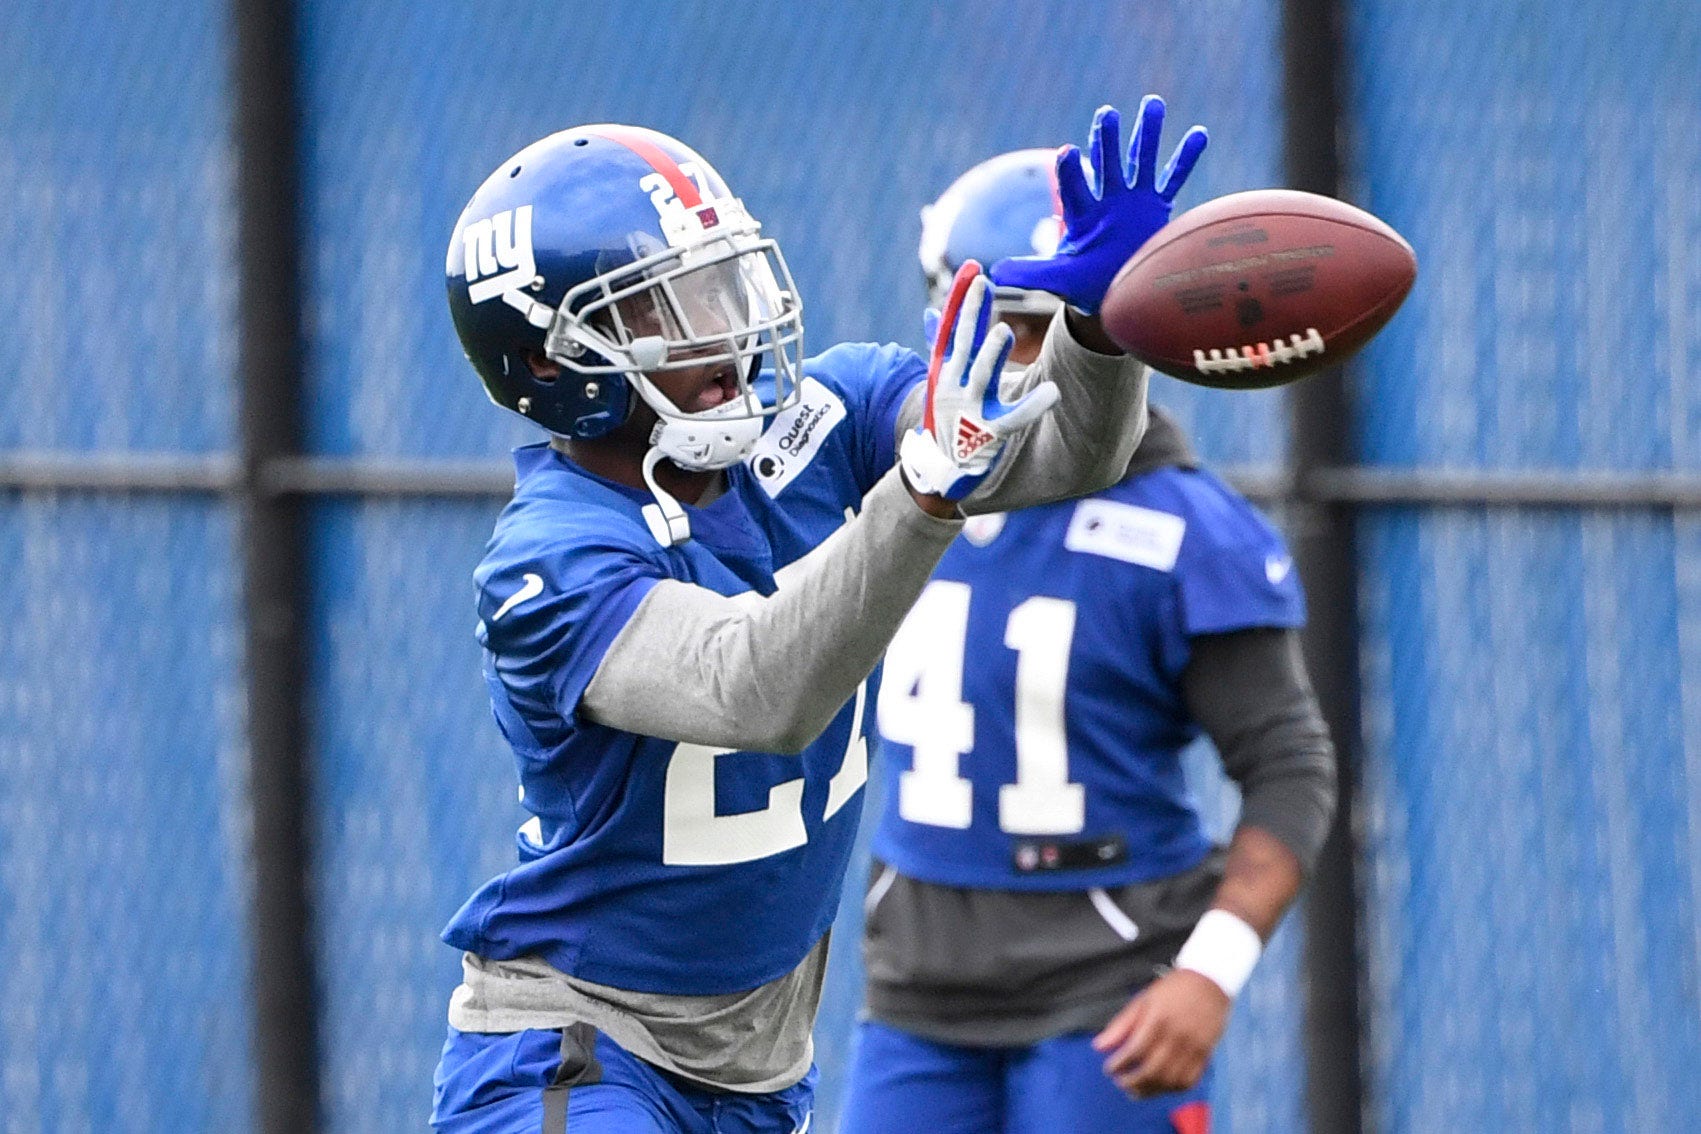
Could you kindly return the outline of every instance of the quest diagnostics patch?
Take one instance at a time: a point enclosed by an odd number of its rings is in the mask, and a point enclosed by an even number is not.
[[[811,463],[829,433],[845,417],[846,409],[840,398],[816,379],[807,377],[801,382],[799,401],[775,416],[745,461],[769,496],[774,498]]]

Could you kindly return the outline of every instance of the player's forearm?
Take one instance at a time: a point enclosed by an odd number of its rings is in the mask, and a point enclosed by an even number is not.
[[[1124,1088],[1136,1094],[1179,1089],[1195,1081],[1225,1028],[1230,1004],[1244,988],[1281,917],[1300,889],[1302,876],[1298,859],[1278,838],[1244,821],[1233,835],[1212,907],[1204,913],[1175,956],[1174,969],[1140,992],[1094,1040],[1095,1049],[1113,1052],[1106,1065]],[[1174,1063],[1178,1041],[1187,1060],[1178,1068]],[[1169,1052],[1167,1056],[1154,1057],[1153,1052]],[[1169,1072],[1155,1072],[1168,1063]]]
[[[1223,879],[1218,888],[1212,907],[1234,914],[1255,929],[1263,940],[1268,940],[1282,916],[1299,892],[1303,879],[1299,860],[1281,840],[1258,827],[1242,823],[1235,832],[1230,843]]]
[[[628,732],[731,749],[798,752],[822,732],[871,671],[961,525],[927,515],[915,504],[895,468],[868,493],[861,513],[813,551],[777,574],[777,592],[765,598],[752,592],[731,598],[688,584],[667,580],[654,587],[616,638],[585,693],[581,709],[590,719]]]
[[[1177,968],[1205,975],[1231,1000],[1248,979],[1265,943],[1297,893],[1329,827],[1335,800],[1333,750],[1306,674],[1296,632],[1285,628],[1256,628],[1195,637],[1181,684],[1186,707],[1217,746],[1226,770],[1242,788],[1242,817],[1230,844],[1223,877],[1212,906],[1177,954]]]
[[[1121,479],[1146,427],[1147,369],[1128,355],[1102,353],[1079,341],[1067,324],[1067,315],[1061,311],[1052,322],[1039,358],[1022,375],[1017,389],[1005,391],[1010,399],[1048,379],[1059,385],[1060,402],[1033,427],[1011,439],[997,466],[960,506],[966,515],[1012,510],[1098,491]],[[922,398],[919,386],[899,414],[899,436],[920,422]],[[1099,347],[1114,347],[1105,340],[1094,339],[1088,327],[1080,334]]]
[[[1086,315],[1065,304],[1063,315],[1065,324],[1075,342],[1098,354],[1109,355],[1121,355],[1124,351],[1108,336],[1098,315]]]
[[[1279,838],[1243,820],[1232,838],[1225,861],[1224,874],[1212,902],[1176,955],[1174,979],[1195,973],[1216,986],[1223,998],[1209,997],[1222,1012],[1245,985],[1282,916],[1297,895],[1303,880],[1299,859]],[[1215,1045],[1222,1021],[1219,1015],[1210,1044]],[[1196,982],[1195,992],[1204,987]]]

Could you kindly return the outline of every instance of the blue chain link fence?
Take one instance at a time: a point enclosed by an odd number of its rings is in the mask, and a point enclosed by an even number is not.
[[[1364,813],[1370,1112],[1377,1129],[1398,1130],[1701,1130],[1701,921],[1701,786],[1695,520],[1663,510],[1437,508],[1376,508],[1361,521],[1365,758]],[[1351,7],[1359,198],[1413,241],[1424,272],[1411,299],[1363,366],[1361,453],[1375,466],[1451,470],[1694,470],[1701,455],[1695,362],[1701,346],[1701,136],[1701,9],[1691,3],[1630,2],[1561,10],[1545,3],[1369,0]]]
[[[107,500],[44,494],[0,508],[0,559],[9,569],[0,599],[0,867],[0,940],[6,959],[0,1029],[0,1129],[23,1131],[243,1129],[248,1125],[251,1084],[245,919],[246,835],[237,588],[229,518],[215,505],[154,499]]]
[[[486,171],[529,140],[568,124],[609,119],[655,125],[702,149],[782,242],[805,297],[810,342],[919,338],[918,210],[962,169],[999,150],[1080,139],[1095,105],[1164,92],[1174,127],[1207,122],[1213,145],[1181,204],[1282,181],[1278,4],[1273,0],[1165,0],[1136,6],[945,2],[564,5],[321,0],[301,4],[308,432],[312,453],[330,458],[499,460],[526,432],[484,401],[447,322],[439,268],[453,217]],[[1369,1128],[1391,1131],[1701,1129],[1700,853],[1701,846],[1701,528],[1670,511],[1376,507],[1360,517],[1365,751],[1362,824]],[[240,591],[233,513],[217,496],[83,494],[0,492],[0,626],[0,948],[8,959],[0,1024],[0,1129],[246,1129],[252,1115]],[[1624,0],[1573,14],[1530,1],[1348,2],[1352,195],[1409,236],[1424,268],[1413,298],[1356,371],[1363,460],[1397,469],[1696,470],[1701,464],[1701,259],[1700,11],[1685,0]],[[0,453],[217,456],[233,449],[235,295],[227,21],[221,3],[9,5],[0,46],[0,312]],[[508,863],[521,811],[478,676],[469,577],[499,502],[426,498],[330,500],[313,504],[310,713],[325,1129],[354,1132],[420,1128],[458,960],[435,933],[473,886]],[[1289,918],[1236,1009],[1221,1059],[1219,1131],[1305,1130],[1299,918]],[[1153,397],[1176,412],[1214,464],[1273,471],[1286,460],[1283,394],[1228,395],[1158,378]],[[853,884],[840,922],[819,1037],[822,1130],[832,1128],[859,986],[860,886]],[[1226,832],[1237,802],[1204,750],[1191,760],[1207,808]]]
[[[237,1130],[250,1123],[252,1086],[246,921],[247,851],[238,571],[230,511],[212,498],[0,492],[0,507],[0,839],[0,1127],[8,1131]],[[57,450],[116,460],[161,453],[211,454],[230,445],[234,235],[222,5],[206,0],[157,6],[67,0],[49,5],[5,4],[0,24],[0,337],[0,451]]]

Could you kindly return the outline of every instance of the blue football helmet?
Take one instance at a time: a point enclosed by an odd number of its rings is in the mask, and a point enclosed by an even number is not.
[[[587,439],[605,435],[626,421],[638,396],[658,414],[646,475],[661,456],[692,470],[724,468],[743,458],[761,434],[764,416],[797,400],[801,372],[802,306],[781,253],[705,159],[667,134],[629,126],[591,124],[550,135],[503,162],[475,192],[457,222],[446,255],[448,301],[459,340],[492,401],[559,437]],[[647,377],[655,372],[731,363],[737,370],[737,392],[711,409],[687,413],[675,406]],[[560,375],[539,376],[533,364],[541,355],[559,365]]]
[[[1053,182],[1056,150],[1035,148],[1001,154],[972,167],[948,187],[934,203],[923,208],[919,258],[928,282],[930,307],[941,309],[957,269],[969,258],[989,266],[1006,257],[1054,254],[1063,230]],[[994,317],[1009,314],[1047,315],[1057,310],[1062,300],[1051,293],[1001,286],[994,291]]]

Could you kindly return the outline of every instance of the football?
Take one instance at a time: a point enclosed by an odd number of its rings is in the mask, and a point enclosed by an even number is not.
[[[1364,345],[1394,314],[1415,281],[1417,263],[1410,245],[1392,228],[1368,212],[1328,197],[1293,190],[1267,189],[1232,194],[1201,204],[1165,226],[1122,267],[1110,286],[1100,310],[1104,329],[1122,348],[1155,369],[1196,384],[1245,390],[1284,384],[1336,364]]]

